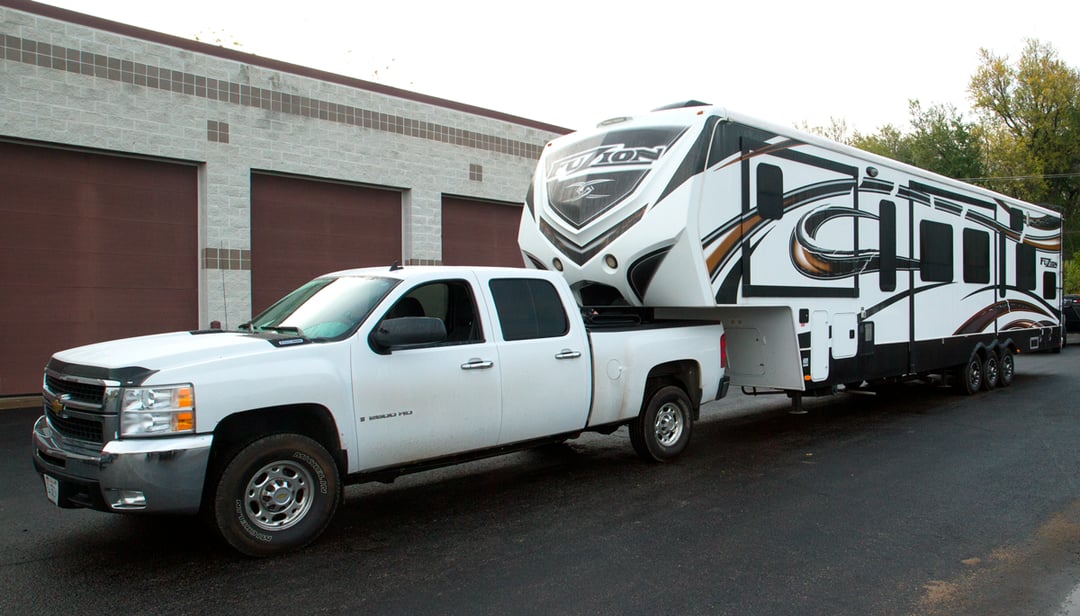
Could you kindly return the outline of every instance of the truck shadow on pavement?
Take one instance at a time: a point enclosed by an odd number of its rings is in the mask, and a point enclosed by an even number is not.
[[[782,396],[744,402],[754,407],[751,411],[730,413],[722,401],[716,410],[706,408],[695,426],[691,445],[683,456],[664,465],[641,462],[634,454],[624,427],[609,436],[588,434],[564,443],[401,477],[391,484],[371,483],[348,486],[336,517],[322,537],[303,551],[271,560],[316,558],[336,554],[431,550],[437,553],[482,537],[489,542],[492,529],[512,535],[534,527],[542,528],[572,512],[587,512],[601,505],[615,486],[628,501],[655,499],[672,483],[692,483],[705,474],[729,485],[755,481],[767,466],[813,463],[807,455],[821,444],[870,439],[882,431],[917,429],[921,414],[947,414],[965,422],[979,408],[960,404],[965,398],[938,387],[905,383],[874,394],[845,394],[805,400],[806,415],[791,415],[789,402]],[[85,512],[87,524],[63,526],[64,539],[52,544],[49,557],[80,575],[116,576],[117,571],[164,571],[177,564],[208,561],[223,564],[260,562],[233,553],[199,517],[116,516]],[[1013,389],[1034,385],[1046,375],[1017,375]],[[1008,396],[1011,388],[977,395]],[[90,566],[103,562],[116,564],[103,569]]]

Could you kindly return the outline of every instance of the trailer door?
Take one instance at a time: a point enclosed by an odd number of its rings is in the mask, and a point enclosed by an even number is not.
[[[830,354],[830,325],[828,312],[823,310],[816,310],[811,313],[811,337],[810,370],[811,382],[818,382],[826,380],[829,376]]]

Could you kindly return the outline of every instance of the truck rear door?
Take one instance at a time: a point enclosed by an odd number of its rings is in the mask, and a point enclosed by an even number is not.
[[[497,323],[493,330],[498,343],[498,367],[502,382],[502,424],[498,439],[500,445],[582,429],[587,421],[591,396],[591,360],[584,323],[577,314],[568,314],[567,307],[576,310],[576,304],[567,286],[540,278],[494,276],[488,279],[484,289],[496,311]]]

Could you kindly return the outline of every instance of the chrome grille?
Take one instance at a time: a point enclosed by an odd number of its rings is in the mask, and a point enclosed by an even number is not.
[[[45,411],[50,427],[66,438],[81,440],[97,444],[103,444],[103,421],[99,420],[70,417],[61,417],[46,405]]]
[[[45,381],[46,388],[57,397],[67,395],[74,401],[103,406],[105,391],[105,386],[101,384],[93,384],[68,380],[56,377],[50,374],[46,374]]]

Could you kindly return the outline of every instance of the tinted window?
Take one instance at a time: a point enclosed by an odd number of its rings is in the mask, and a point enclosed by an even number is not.
[[[973,229],[963,229],[963,278],[965,282],[974,283],[988,283],[990,279],[990,272],[989,233]]]
[[[1017,287],[1021,289],[1034,290],[1036,286],[1036,252],[1034,247],[1024,244],[1017,244],[1016,257]]]
[[[896,208],[895,203],[884,199],[880,204],[879,217],[879,282],[881,291],[894,291],[896,287],[896,272],[897,268],[896,249]]]
[[[953,242],[952,227],[946,224],[923,220],[920,224],[920,274],[923,281],[951,282],[953,278]]]
[[[452,280],[425,284],[412,289],[392,306],[383,318],[388,319],[406,317],[434,317],[443,321],[447,334],[445,341],[439,344],[465,344],[483,341],[482,329],[477,314],[471,288],[465,281]]]
[[[1018,209],[1010,209],[1010,229],[1014,231],[1021,232],[1023,231],[1024,220],[1024,216],[1022,211]]]
[[[1043,299],[1056,299],[1056,274],[1053,272],[1044,272],[1043,277]]]
[[[496,279],[489,282],[505,341],[564,336],[568,331],[568,320],[556,289],[548,281],[533,279]]]
[[[762,218],[779,220],[783,214],[783,173],[779,167],[764,163],[757,166],[757,205],[759,214]]]

